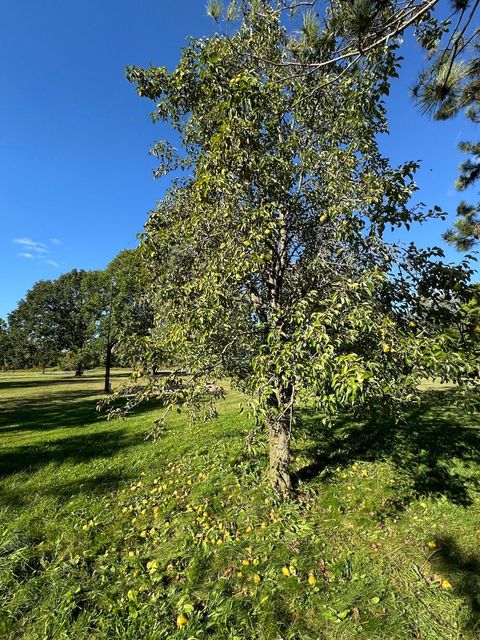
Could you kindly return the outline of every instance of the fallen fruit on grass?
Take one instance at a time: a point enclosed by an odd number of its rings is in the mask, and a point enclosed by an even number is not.
[[[188,620],[186,616],[182,613],[178,615],[176,622],[178,628],[180,628],[187,624]]]

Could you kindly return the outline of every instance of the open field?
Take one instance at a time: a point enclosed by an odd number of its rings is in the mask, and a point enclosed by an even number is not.
[[[190,426],[185,414],[175,414],[168,422],[163,438],[157,443],[144,440],[159,409],[146,406],[124,421],[107,422],[95,409],[102,387],[101,373],[92,372],[79,381],[68,374],[0,373],[0,639],[158,639],[169,638],[343,640],[351,638],[369,640],[472,640],[480,638],[480,419],[453,409],[454,389],[430,389],[402,426],[341,421],[333,431],[322,432],[313,415],[303,415],[294,444],[299,499],[278,505],[263,479],[267,453],[261,441],[247,452],[244,438],[252,426],[247,415],[238,412],[238,395],[229,391],[217,419],[206,425]]]

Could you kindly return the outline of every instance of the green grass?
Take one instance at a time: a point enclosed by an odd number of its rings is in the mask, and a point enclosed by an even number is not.
[[[480,638],[480,420],[455,410],[453,389],[429,389],[403,425],[344,421],[330,431],[321,430],[314,415],[303,414],[294,444],[294,461],[299,499],[279,505],[264,481],[266,450],[261,440],[248,452],[244,441],[252,425],[246,415],[238,412],[239,396],[230,391],[220,408],[220,417],[207,425],[190,426],[184,413],[171,417],[160,442],[144,440],[161,409],[147,405],[126,420],[107,422],[95,409],[103,383],[98,372],[79,380],[65,374],[0,373],[0,637],[7,639],[156,639],[170,638],[250,640],[430,639],[465,640]]]

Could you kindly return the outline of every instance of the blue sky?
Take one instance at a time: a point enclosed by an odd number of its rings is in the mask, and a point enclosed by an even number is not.
[[[0,317],[6,317],[36,280],[53,278],[75,267],[87,269],[102,268],[123,248],[133,247],[150,210],[168,187],[168,177],[156,182],[152,177],[153,160],[147,155],[152,143],[170,134],[165,125],[153,125],[148,116],[152,105],[136,96],[134,89],[123,77],[126,64],[175,66],[188,35],[199,36],[212,32],[212,22],[205,14],[203,0],[141,0],[135,3],[125,0],[85,0],[81,2],[50,0],[18,0],[0,3],[0,84],[2,91],[0,106]],[[388,103],[392,133],[381,141],[384,152],[396,163],[409,159],[422,160],[422,169],[418,172],[419,198],[428,205],[439,204],[450,213],[450,223],[460,196],[453,187],[462,155],[456,150],[459,140],[473,138],[473,126],[462,117],[446,122],[433,122],[419,115],[408,94],[422,61],[422,54],[411,43],[405,48],[408,61],[394,86]],[[441,235],[449,223],[433,222],[412,234],[420,245],[442,244]],[[454,250],[445,246],[449,260],[461,257]]]

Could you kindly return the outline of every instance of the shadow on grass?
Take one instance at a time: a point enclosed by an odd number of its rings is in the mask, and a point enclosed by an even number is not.
[[[0,436],[10,433],[32,431],[40,433],[60,429],[82,427],[97,422],[104,422],[107,417],[105,410],[97,411],[97,404],[104,395],[103,390],[93,390],[86,388],[70,389],[51,392],[43,396],[33,396],[20,399],[15,397],[4,400],[0,403]],[[159,405],[159,402],[152,401],[141,404],[131,415],[138,415]]]
[[[54,392],[41,397],[36,396],[22,399],[12,398],[2,403],[0,414],[0,437],[5,436],[0,448],[0,478],[23,472],[34,472],[52,463],[60,465],[64,463],[83,463],[99,459],[107,459],[125,449],[144,443],[145,430],[126,427],[121,420],[106,421],[106,413],[97,411],[97,404],[103,393],[94,394],[90,389],[74,389]],[[96,483],[103,483],[102,490],[109,490],[123,478],[92,477],[91,491]],[[137,416],[156,407],[158,403],[150,402],[140,406],[131,414]],[[79,485],[76,478],[71,487],[63,488],[61,483],[55,487],[55,494],[60,495],[64,490],[70,494],[74,493],[73,484]],[[28,435],[19,442],[17,438],[24,434],[35,433],[34,442],[28,443]],[[15,501],[15,496],[2,496],[11,503]],[[65,431],[72,429],[72,435],[65,435]]]
[[[60,437],[54,440],[46,439],[38,444],[16,446],[0,450],[0,504],[16,508],[28,506],[29,502],[37,500],[39,495],[45,496],[49,495],[63,502],[81,494],[104,494],[116,489],[122,483],[131,478],[131,473],[124,467],[109,469],[111,457],[143,443],[144,434],[127,429],[119,422],[111,428],[94,431],[90,430],[86,432],[66,437]],[[63,471],[60,476],[50,470],[45,477],[37,472],[52,464]],[[11,476],[16,476],[13,484],[1,482]],[[69,477],[65,477],[65,465],[70,465]],[[88,466],[81,468],[74,467],[85,462]],[[91,409],[95,408],[93,403]]]
[[[403,423],[398,425],[379,419],[363,423],[344,420],[331,430],[325,430],[318,422],[313,414],[305,413],[301,418],[299,428],[313,442],[308,452],[314,458],[314,462],[297,473],[297,481],[309,482],[321,472],[323,477],[328,477],[330,471],[338,467],[346,467],[356,461],[374,461],[383,460],[393,462],[405,486],[388,508],[393,512],[403,509],[413,500],[421,496],[444,496],[452,502],[466,507],[472,504],[471,490],[480,488],[480,476],[478,463],[480,458],[480,422],[478,416],[468,416],[451,409],[454,399],[454,391],[426,391],[422,404],[409,413]]]
[[[28,375],[9,378],[7,381],[0,378],[0,390],[37,388],[48,387],[56,385],[79,385],[91,382],[98,382],[100,390],[102,387],[102,382],[104,379],[104,372],[86,372],[82,377],[75,377],[74,373],[51,374],[49,373],[41,374],[38,372],[32,372],[31,376],[38,376],[34,379],[28,379]],[[131,374],[123,372],[120,373],[114,372],[114,378],[123,378],[128,377]]]
[[[103,415],[96,411],[96,406],[102,395],[101,392],[94,392],[90,390],[78,389],[49,394],[43,397],[32,397],[24,399],[12,398],[1,403],[0,420],[0,435],[10,432],[35,431],[39,432],[80,426],[105,419]]]
[[[468,605],[469,619],[465,621],[467,629],[473,633],[472,637],[480,638],[480,556],[472,554],[465,554],[451,537],[438,537],[436,541],[438,548],[437,553],[431,558],[432,565],[441,576],[446,577],[452,582],[455,594],[460,596]]]
[[[98,458],[108,458],[117,452],[141,441],[143,434],[133,432],[123,428],[114,428],[93,432],[50,440],[46,440],[36,445],[23,445],[5,449],[0,452],[0,477],[26,471],[31,472],[51,463],[82,463]],[[116,426],[121,427],[120,423]]]
[[[103,495],[114,491],[126,481],[137,477],[132,473],[128,473],[124,470],[121,472],[101,472],[85,477],[81,477],[71,481],[58,483],[47,486],[43,486],[36,491],[43,496],[51,496],[64,502],[80,495],[85,495],[90,497],[96,495]],[[4,506],[8,506],[16,508],[23,507],[31,502],[31,492],[28,488],[3,486],[0,483],[0,503]],[[28,472],[32,470],[31,468],[24,471]]]

